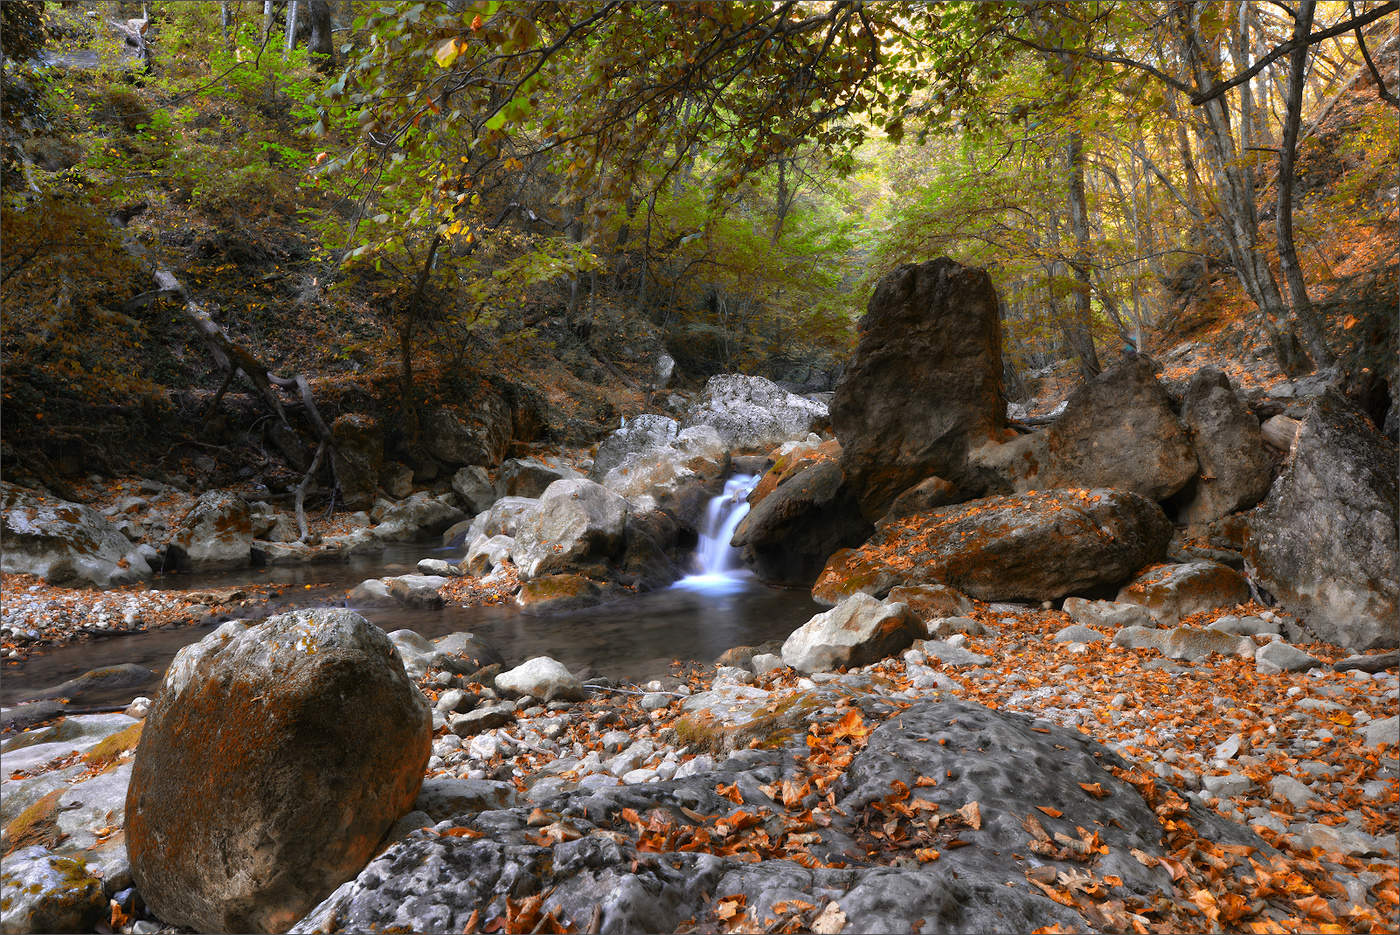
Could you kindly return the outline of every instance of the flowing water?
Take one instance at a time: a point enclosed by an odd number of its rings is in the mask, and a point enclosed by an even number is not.
[[[514,664],[537,655],[551,655],[579,674],[638,680],[665,674],[673,659],[711,662],[728,648],[783,638],[818,610],[806,592],[764,587],[744,567],[728,541],[749,508],[745,498],[757,479],[735,476],[710,504],[695,558],[695,572],[669,588],[566,614],[536,617],[523,614],[513,605],[425,609],[352,607],[384,630],[411,629],[430,639],[457,631],[473,632]],[[345,592],[364,578],[414,572],[417,559],[429,557],[459,558],[461,549],[446,549],[438,543],[401,543],[344,564],[297,566],[207,574],[161,576],[152,588],[202,588],[273,582],[283,588],[274,602],[279,611],[287,606],[345,606]],[[205,636],[216,624],[118,635],[46,651],[4,671],[0,699],[6,706],[89,670],[118,663],[136,663],[162,673],[178,649]],[[82,705],[123,704],[137,694],[151,694],[155,684],[90,693],[75,702]]]

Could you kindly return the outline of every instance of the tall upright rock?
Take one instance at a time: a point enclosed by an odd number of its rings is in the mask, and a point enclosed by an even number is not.
[[[952,483],[962,500],[983,493],[983,486],[967,463],[968,450],[999,439],[1006,424],[997,296],[987,273],[943,257],[920,264],[900,266],[880,280],[859,325],[859,344],[831,403],[831,421],[843,449],[841,468],[865,515],[870,520],[878,519],[901,492],[934,475]]]
[[[1365,416],[1336,394],[1329,392],[1316,400],[1301,425],[1284,470],[1251,518],[1251,535],[1244,553],[1251,569],[1288,610],[1302,619],[1317,636],[1357,651],[1400,645],[1400,543],[1397,536],[1400,502],[1397,492],[1397,454],[1395,445],[1375,430]]]

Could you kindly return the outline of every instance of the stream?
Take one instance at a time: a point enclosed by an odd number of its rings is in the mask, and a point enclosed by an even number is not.
[[[745,499],[757,478],[738,475],[710,502],[695,558],[695,571],[670,587],[599,606],[548,616],[526,616],[515,605],[432,608],[351,607],[384,630],[410,629],[429,639],[466,630],[496,649],[512,666],[539,654],[553,656],[582,678],[598,675],[636,682],[666,674],[673,659],[711,663],[728,648],[784,638],[819,610],[806,591],[772,589],[758,582],[744,567],[728,541],[749,507]],[[460,558],[462,547],[446,548],[436,539],[425,542],[391,544],[379,552],[355,556],[349,562],[159,576],[150,583],[151,588],[201,589],[272,583],[284,588],[274,602],[281,607],[345,606],[344,594],[365,578],[414,573],[419,558]],[[36,653],[18,667],[5,669],[0,702],[8,706],[90,670],[122,663],[135,663],[162,674],[179,649],[202,638],[218,625],[211,624],[119,634]],[[156,689],[157,678],[146,684],[85,692],[75,705],[120,705]]]

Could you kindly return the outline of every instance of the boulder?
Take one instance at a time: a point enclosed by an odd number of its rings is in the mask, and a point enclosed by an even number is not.
[[[525,614],[538,615],[564,612],[594,605],[603,601],[604,592],[597,582],[578,574],[547,574],[523,581],[515,601]]]
[[[1157,625],[1148,610],[1137,603],[1122,603],[1111,601],[1095,601],[1077,597],[1069,597],[1064,600],[1062,610],[1078,624],[1097,628],[1118,629],[1130,626],[1153,627]]]
[[[529,498],[538,498],[550,484],[557,480],[583,477],[578,472],[567,466],[558,464],[550,464],[535,458],[512,458],[502,462],[498,471],[495,490],[498,497],[513,496]]]
[[[283,614],[252,628],[222,628],[176,656],[144,725],[126,800],[126,838],[134,881],[146,904],[163,921],[203,931],[279,932],[285,930],[371,858],[386,830],[413,805],[430,753],[431,714],[426,700],[406,676],[398,654],[384,632],[349,610],[316,609]]]
[[[1323,666],[1322,662],[1300,649],[1282,641],[1274,641],[1259,647],[1255,654],[1256,667],[1261,673],[1272,674],[1287,671],[1291,672],[1304,671]]]
[[[467,572],[476,576],[483,576],[510,559],[515,540],[511,537],[503,535],[487,536],[483,534],[474,539],[467,551],[465,560]]]
[[[1258,420],[1237,396],[1226,376],[1215,368],[1203,368],[1192,377],[1182,403],[1182,419],[1190,435],[1199,466],[1190,498],[1181,508],[1180,519],[1188,523],[1207,523],[1234,512],[1252,507],[1260,501],[1268,491],[1272,475],[1272,460],[1265,447]]]
[[[451,484],[453,490],[465,506],[468,512],[474,516],[488,510],[498,499],[495,489],[485,469],[477,464],[459,469],[453,476]]]
[[[1288,611],[1302,620],[1317,636],[1354,651],[1400,645],[1400,547],[1397,543],[1398,502],[1396,446],[1374,429],[1365,417],[1341,397],[1330,392],[1316,399],[1304,419],[1285,468],[1251,519],[1252,535],[1245,547],[1247,566]]]
[[[839,442],[833,438],[823,442],[814,434],[806,440],[785,443],[768,454],[764,471],[748,498],[751,507],[755,507],[781,484],[794,475],[817,463],[829,461],[839,461],[841,450]]]
[[[926,633],[923,624],[905,604],[884,603],[866,594],[856,592],[829,611],[815,615],[790,635],[782,646],[781,654],[784,664],[807,674],[832,671],[840,667],[863,666],[897,654]]]
[[[65,501],[0,481],[0,501],[3,505],[3,519],[0,523],[0,566],[6,574],[33,574],[55,584],[77,582],[106,587],[138,580],[151,574],[150,566],[131,541],[116,530],[100,513],[88,506]]]
[[[867,519],[878,519],[900,493],[932,475],[948,480],[960,493],[960,500],[983,493],[986,486],[967,469],[967,450],[1000,439],[1006,424],[997,296],[987,273],[943,257],[917,265],[902,265],[879,281],[859,325],[859,344],[835,392],[831,407],[832,426],[842,445],[841,465]]]
[[[904,491],[895,498],[881,521],[886,522],[914,514],[926,512],[957,502],[959,498],[956,486],[943,478],[935,476],[927,478]]]
[[[905,587],[894,587],[887,596],[888,601],[904,603],[921,619],[927,623],[942,618],[961,618],[975,609],[972,601],[958,590],[939,584],[925,584]]]
[[[207,570],[244,567],[250,563],[253,538],[252,520],[248,505],[241,497],[225,491],[209,491],[201,496],[176,525],[169,549],[180,567],[186,569]]]
[[[739,523],[730,544],[742,550],[743,560],[763,582],[780,585],[810,587],[833,551],[860,544],[873,529],[861,514],[858,503],[845,483],[841,469],[835,461],[819,461],[790,476],[759,502]]]
[[[35,845],[20,849],[6,856],[0,879],[0,931],[7,933],[50,932],[88,932],[110,915],[102,884],[79,858],[54,854],[41,846]]]
[[[332,461],[341,496],[341,504],[351,511],[369,509],[374,503],[384,459],[383,435],[378,422],[369,416],[356,413],[348,413],[335,419],[330,428],[333,440]]]
[[[505,455],[513,434],[513,414],[509,405],[496,393],[486,393],[477,398],[469,414],[445,408],[434,411],[427,421],[427,452],[448,466],[499,464]]]
[[[517,531],[514,555],[522,577],[528,578],[540,575],[574,571],[604,563],[621,551],[628,510],[627,501],[598,483],[582,478],[555,481],[541,496],[538,507],[525,518]]]
[[[508,697],[530,696],[547,702],[558,699],[569,700],[581,700],[584,696],[582,683],[563,664],[548,656],[539,656],[496,676],[495,689]]]
[[[1128,626],[1119,630],[1113,637],[1113,645],[1130,649],[1156,649],[1168,658],[1182,661],[1195,662],[1208,658],[1212,654],[1231,655],[1252,658],[1257,648],[1248,637],[1235,636],[1213,629],[1202,629],[1184,626],[1165,629]]]
[[[1106,487],[1130,491],[1159,502],[1182,489],[1197,474],[1197,460],[1186,430],[1172,410],[1171,400],[1154,375],[1150,359],[1135,354],[1080,386],[1067,400],[1063,414],[1045,431],[1019,437],[1003,445],[988,445],[974,453],[972,461],[1014,491],[1061,487]]]
[[[644,414],[635,417],[607,436],[599,445],[589,477],[601,483],[609,472],[622,463],[628,455],[641,452],[650,448],[665,447],[677,436],[679,427],[675,420],[657,414]]]
[[[447,494],[436,496],[426,491],[420,491],[405,499],[394,503],[379,500],[372,514],[378,523],[373,532],[379,540],[389,542],[411,540],[439,533],[464,517],[463,512],[451,502],[453,495]]]
[[[380,484],[385,493],[389,496],[396,499],[402,499],[409,496],[413,489],[413,470],[408,466],[397,461],[386,463],[380,475]]]
[[[882,528],[864,545],[836,553],[828,562],[811,593],[819,603],[833,604],[860,590],[880,597],[896,586],[935,583],[951,586],[978,600],[1053,600],[1074,592],[1120,583],[1141,567],[1162,557],[1172,533],[1171,523],[1156,503],[1125,490],[1058,490],[985,498],[897,521]]]
[[[389,594],[401,605],[412,608],[434,608],[443,606],[444,601],[438,590],[450,581],[447,577],[435,575],[418,574],[390,577],[383,580]]]
[[[728,448],[766,451],[786,440],[805,437],[818,424],[828,417],[827,407],[820,403],[788,392],[766,378],[736,374],[724,374],[711,377],[702,391],[692,402],[680,424],[681,429],[702,425],[712,426]]]
[[[629,454],[602,479],[602,484],[609,490],[645,509],[671,508],[689,492],[698,492],[708,481],[720,477],[722,462],[702,456],[692,456],[675,447],[656,447]]]
[[[497,536],[515,537],[522,521],[536,511],[539,506],[539,499],[512,497],[506,497],[495,501],[488,510],[480,514],[473,520],[466,537],[467,542],[475,542],[479,536],[483,535],[489,538]]]
[[[1150,569],[1121,589],[1117,596],[1118,603],[1137,604],[1145,608],[1158,624],[1172,625],[1193,614],[1203,611],[1229,607],[1250,601],[1251,596],[1248,583],[1235,569],[1212,562],[1199,561],[1187,563],[1163,565]]]

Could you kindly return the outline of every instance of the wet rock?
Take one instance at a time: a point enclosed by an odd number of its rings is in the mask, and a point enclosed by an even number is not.
[[[1303,671],[1322,665],[1320,661],[1309,654],[1282,641],[1276,641],[1267,644],[1257,650],[1255,655],[1256,667],[1262,673],[1271,674],[1286,671],[1292,672]]]
[[[55,686],[35,692],[31,700],[39,700],[64,698],[71,704],[80,704],[90,700],[92,696],[122,689],[148,685],[158,674],[145,666],[127,663],[91,670]]]
[[[790,635],[783,645],[781,654],[784,664],[805,673],[831,671],[842,666],[862,666],[896,654],[925,633],[923,624],[905,605],[884,603],[866,594],[856,593],[845,599],[832,610],[816,615]]]
[[[1117,602],[1138,604],[1144,607],[1159,624],[1171,625],[1197,612],[1233,606],[1250,601],[1249,584],[1240,573],[1226,566],[1211,562],[1191,562],[1153,568],[1128,584],[1117,595]]]
[[[425,558],[417,562],[416,566],[420,574],[429,576],[452,577],[458,577],[459,573],[457,565],[441,559]]]
[[[458,496],[470,514],[474,516],[488,510],[498,499],[493,485],[485,468],[477,465],[460,468],[453,476],[451,483],[452,489]]]
[[[727,448],[766,451],[789,439],[804,438],[820,422],[827,418],[827,406],[790,393],[763,377],[734,374],[721,374],[710,378],[701,392],[692,402],[680,424],[682,430],[701,425],[713,426]]]
[[[367,414],[349,413],[336,418],[330,427],[333,439],[332,461],[343,504],[349,510],[367,510],[373,505],[379,484],[379,476],[383,466],[383,434],[378,422]]]
[[[598,582],[579,574],[553,574],[539,576],[523,582],[515,601],[524,613],[534,615],[561,613],[595,605],[605,600],[606,592]]]
[[[1092,601],[1077,597],[1069,597],[1064,600],[1063,609],[1076,623],[1096,628],[1117,629],[1130,626],[1152,627],[1157,626],[1150,613],[1141,605],[1134,603],[1121,603],[1113,601]]]
[[[178,655],[143,729],[127,798],[126,835],[133,877],[146,903],[162,920],[206,931],[283,931],[333,888],[359,871],[393,822],[407,812],[417,794],[430,751],[430,714],[426,701],[404,673],[397,652],[384,633],[351,611],[315,610],[285,614],[224,638],[216,633]]]
[[[65,703],[55,700],[44,700],[31,703],[22,703],[0,710],[0,730],[24,730],[33,725],[48,720],[61,714],[65,707]]]
[[[1182,402],[1182,419],[1190,435],[1199,464],[1191,497],[1181,508],[1180,519],[1188,523],[1206,523],[1256,504],[1267,494],[1272,477],[1272,460],[1266,450],[1258,421],[1235,393],[1228,378],[1217,369],[1206,367],[1193,375]]]
[[[392,606],[398,603],[396,598],[391,594],[385,581],[381,579],[366,579],[352,589],[347,596],[350,603],[356,606]]]
[[[442,576],[418,574],[420,575],[404,575],[382,579],[390,596],[403,606],[413,608],[430,608],[441,607],[444,601],[439,592],[440,588],[449,583],[449,578]]]
[[[42,932],[88,932],[108,914],[107,903],[100,880],[93,876],[80,858],[57,855],[40,846],[30,846],[16,851],[5,858],[3,871],[0,875],[0,930],[6,933]]]
[[[813,589],[814,600],[829,604],[860,590],[879,596],[900,585],[939,583],[952,586],[979,600],[1051,600],[1097,586],[1121,582],[1136,569],[1162,556],[1171,535],[1171,524],[1156,504],[1130,492],[1111,490],[1074,491],[1059,490],[977,500],[925,514],[879,530],[863,547],[838,552],[830,559]]]
[[[502,462],[498,471],[495,489],[498,497],[513,496],[538,499],[554,481],[571,478],[581,478],[582,474],[563,464],[552,464],[533,458],[512,458]]]
[[[621,550],[628,512],[627,501],[597,483],[581,478],[555,481],[538,501],[538,507],[525,518],[517,532],[514,555],[523,577],[583,571],[590,567],[604,565]]]
[[[810,587],[832,552],[859,544],[872,532],[844,478],[840,468],[833,460],[815,463],[791,475],[768,494],[741,521],[730,543],[741,550],[745,562],[763,582],[773,584]]]
[[[548,702],[556,699],[579,700],[583,698],[583,684],[561,663],[548,656],[538,656],[517,667],[498,675],[495,680],[495,689],[510,697],[528,695]]]
[[[859,325],[859,342],[831,404],[831,422],[842,446],[841,467],[868,520],[878,519],[900,493],[934,475],[957,487],[961,498],[979,495],[986,489],[967,467],[967,449],[999,440],[1006,424],[997,297],[986,271],[960,265],[946,257],[915,265],[903,265],[879,281]]]
[[[1339,396],[1328,392],[1314,402],[1301,426],[1287,464],[1251,521],[1253,534],[1246,546],[1246,559],[1265,587],[1316,635],[1354,651],[1400,645],[1400,548],[1396,526],[1400,516],[1395,445],[1377,432],[1360,412]]]
[[[85,505],[67,502],[6,483],[0,483],[0,499],[4,512],[0,527],[0,567],[9,574],[33,574],[55,584],[75,582],[107,587],[138,580],[151,574],[151,567],[132,543],[95,510]]]

